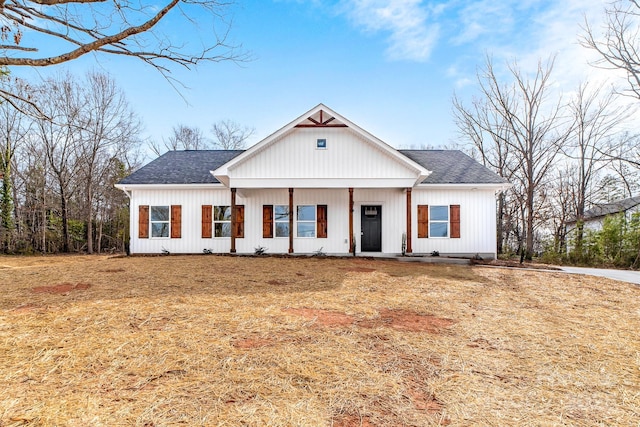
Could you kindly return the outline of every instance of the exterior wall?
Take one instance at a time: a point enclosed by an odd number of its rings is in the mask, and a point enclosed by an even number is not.
[[[492,255],[495,259],[497,242],[496,231],[496,202],[494,190],[448,190],[421,189],[419,187],[412,190],[412,249],[415,254],[428,254],[437,250],[441,255],[448,254],[462,254],[472,256],[478,254],[483,256]],[[417,205],[460,205],[460,238],[418,238]]]
[[[266,147],[230,170],[230,176],[245,180],[258,179],[262,187],[272,179],[304,179],[325,180],[325,188],[328,180],[365,178],[380,181],[389,181],[395,179],[407,179],[415,181],[416,172],[360,137],[348,128],[297,128],[277,142]],[[327,149],[316,149],[316,141],[321,138],[327,139]]]
[[[494,190],[438,190],[414,188],[412,192],[412,245],[414,254],[428,254],[436,250],[443,254],[484,255],[491,254],[495,257],[496,239],[496,212]],[[216,253],[230,253],[230,238],[201,238],[201,205],[231,205],[231,197],[229,189],[222,187],[218,189],[179,189],[133,190],[131,201],[131,254],[160,254],[165,249],[172,253],[202,253],[204,248]],[[311,254],[321,249],[326,254],[349,254],[349,235],[348,188],[338,189],[294,189],[294,210],[296,205],[327,205],[327,217],[328,229],[327,238],[301,238],[294,236],[294,254]],[[361,207],[365,205],[379,205],[382,209],[382,254],[400,254],[402,250],[402,236],[406,229],[406,194],[404,189],[365,189],[355,188],[353,221],[357,252],[361,254]],[[236,204],[245,206],[244,238],[236,238],[236,249],[239,254],[253,254],[257,246],[267,248],[267,253],[288,253],[289,238],[262,238],[262,205],[289,205],[288,188],[280,189],[237,189]],[[417,208],[419,204],[438,205],[460,204],[461,216],[461,238],[417,238]],[[182,237],[178,239],[164,238],[138,239],[138,209],[140,205],[159,206],[182,205]]]
[[[202,253],[205,248],[210,249],[214,252],[226,253],[230,252],[230,238],[220,238],[202,239],[201,234],[201,205],[230,205],[231,196],[228,189],[222,187],[218,189],[183,189],[133,190],[130,203],[131,209],[131,221],[130,226],[131,234],[130,249],[131,253],[146,254],[160,254],[164,248],[172,253]],[[182,205],[182,237],[177,239],[165,238],[152,238],[138,239],[138,209],[139,205],[159,206]],[[243,198],[236,196],[236,204],[244,204]]]

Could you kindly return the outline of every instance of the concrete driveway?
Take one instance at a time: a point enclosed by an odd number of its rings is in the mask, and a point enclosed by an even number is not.
[[[608,278],[620,281],[632,283],[640,285],[640,271],[619,270],[611,269],[586,268],[578,267],[563,267],[559,267],[562,271],[573,274],[580,274],[589,275]]]

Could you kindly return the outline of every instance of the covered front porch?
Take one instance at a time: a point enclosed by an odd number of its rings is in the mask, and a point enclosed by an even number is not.
[[[230,253],[253,253],[259,247],[271,253],[306,254],[321,253],[337,255],[353,253],[390,254],[412,253],[412,219],[411,188],[356,188],[352,187],[327,189],[290,187],[286,188],[258,189],[252,188],[230,188],[231,220]]]

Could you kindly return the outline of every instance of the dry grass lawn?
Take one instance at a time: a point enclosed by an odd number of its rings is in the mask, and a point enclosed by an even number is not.
[[[382,260],[205,256],[185,256],[120,258],[99,256],[0,258],[0,426],[172,426],[176,425],[251,426],[346,426],[509,425],[640,425],[640,287],[603,279],[537,271],[406,263]]]

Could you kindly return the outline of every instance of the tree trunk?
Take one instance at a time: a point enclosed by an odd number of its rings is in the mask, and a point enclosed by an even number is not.
[[[61,185],[61,206],[63,241],[63,252],[68,254],[70,247],[70,243],[68,221],[68,211],[67,204],[66,193],[63,187]]]

